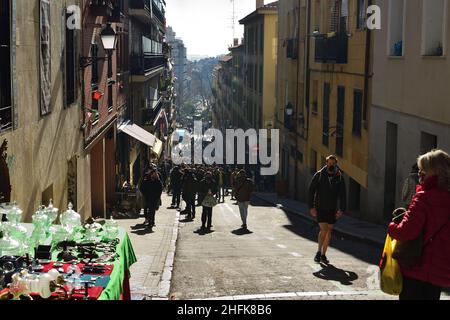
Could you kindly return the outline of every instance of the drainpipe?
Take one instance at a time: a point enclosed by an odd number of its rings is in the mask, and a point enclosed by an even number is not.
[[[295,119],[295,135],[294,133],[295,141],[295,152],[294,156],[295,166],[295,177],[294,182],[295,180],[294,193],[294,199],[297,199],[298,181],[298,161],[297,157],[298,147],[298,127],[299,115],[299,89],[298,85],[300,77],[300,61],[299,57],[300,49],[300,41],[301,20],[300,22],[301,16],[300,12],[301,4],[301,0],[299,0],[297,9],[298,15],[298,21],[297,19],[298,24],[297,28],[298,28],[297,32],[298,32],[296,41],[297,41],[297,69],[296,92],[296,115],[297,119]]]
[[[311,0],[307,0],[307,18],[306,25],[305,48],[306,53],[305,58],[305,98],[306,114],[305,125],[306,123],[305,129],[303,132],[303,139],[307,142],[309,137],[309,133],[310,111],[310,90],[311,85],[310,82],[311,78],[310,65],[310,40],[311,28],[310,24],[311,18]]]
[[[367,122],[368,118],[368,111],[369,105],[368,107],[369,100],[368,95],[369,97],[369,79],[371,76],[370,72],[371,58],[371,31],[370,29],[366,29],[366,41],[365,62],[365,68],[364,89],[364,105],[363,116]],[[368,0],[368,6],[371,6],[373,1],[372,0]],[[367,125],[366,123],[366,127],[367,129]]]

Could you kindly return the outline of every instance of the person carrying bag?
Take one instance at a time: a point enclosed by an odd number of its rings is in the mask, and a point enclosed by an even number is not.
[[[389,236],[398,241],[400,245],[392,250],[393,254],[398,260],[403,280],[402,290],[400,294],[400,300],[439,300],[443,288],[450,287],[450,163],[450,156],[442,150],[434,150],[418,158],[420,185],[409,209],[401,219],[396,219],[389,226]]]

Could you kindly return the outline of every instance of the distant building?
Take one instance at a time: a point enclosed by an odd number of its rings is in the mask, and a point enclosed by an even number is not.
[[[172,49],[172,56],[174,63],[175,87],[176,97],[175,101],[175,105],[182,107],[185,102],[186,89],[186,85],[187,59],[187,50],[182,39],[176,38],[176,34],[172,28],[169,25],[167,28],[166,41]]]

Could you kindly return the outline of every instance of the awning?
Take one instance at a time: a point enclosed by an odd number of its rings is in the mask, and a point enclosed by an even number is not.
[[[119,126],[118,130],[125,133],[130,136],[143,143],[150,147],[154,147],[156,143],[157,138],[153,135],[144,129],[134,124],[128,124],[126,123]]]
[[[153,153],[154,153],[160,157],[162,153],[164,147],[163,142],[150,133],[144,129],[134,124],[125,123],[118,127],[119,131],[123,132],[141,142],[150,147]]]
[[[163,147],[163,142],[157,139],[157,143],[156,141],[155,145],[152,149],[153,152],[159,157],[161,156],[163,149],[164,145]]]

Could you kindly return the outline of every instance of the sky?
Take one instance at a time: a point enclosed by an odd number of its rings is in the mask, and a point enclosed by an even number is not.
[[[233,14],[233,5],[231,0],[166,0],[166,13],[167,25],[172,27],[178,37],[183,40],[187,49],[187,55],[215,56],[228,53],[228,48],[233,42],[232,20]],[[256,9],[256,0],[235,0],[236,22],[236,38],[242,39],[244,30],[238,21],[252,12]],[[265,0],[266,4],[272,2]]]

